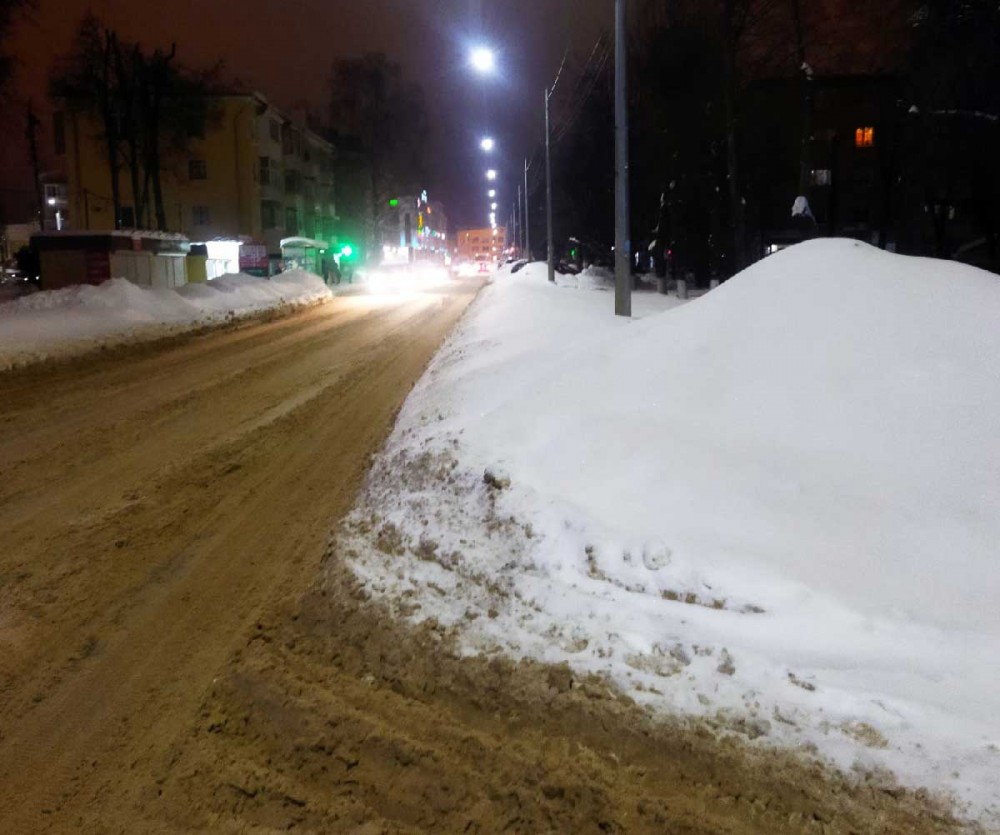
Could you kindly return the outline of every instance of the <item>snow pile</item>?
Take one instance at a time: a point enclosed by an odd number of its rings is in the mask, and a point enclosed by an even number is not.
[[[587,267],[577,275],[563,275],[556,273],[556,284],[560,286],[571,287],[579,289],[604,290],[613,291],[615,287],[615,276],[613,270],[603,267],[591,265]]]
[[[33,294],[0,306],[0,368],[32,362],[52,356],[86,351],[99,346],[165,335],[251,314],[284,305],[310,304],[330,297],[330,292],[319,277],[303,271],[289,271],[267,280],[243,274],[226,275],[206,283],[188,284],[176,289],[143,288],[119,277],[96,286],[82,285]]]
[[[455,630],[466,650],[569,662],[577,671],[605,673],[654,710],[704,717],[722,731],[811,751],[876,779],[888,769],[906,784],[950,792],[970,814],[1000,824],[1000,688],[995,687],[1000,645],[1000,432],[1000,280],[959,264],[895,256],[853,241],[812,241],[774,255],[694,302],[660,313],[648,306],[662,297],[637,295],[638,322],[615,319],[608,294],[550,286],[541,264],[498,278],[483,294],[406,403],[399,423],[341,537],[356,574],[403,616],[436,619]]]

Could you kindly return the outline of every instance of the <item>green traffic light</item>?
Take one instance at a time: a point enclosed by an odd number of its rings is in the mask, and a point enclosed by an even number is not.
[[[389,200],[389,206],[391,207],[395,207],[399,205],[399,200],[394,198]]]

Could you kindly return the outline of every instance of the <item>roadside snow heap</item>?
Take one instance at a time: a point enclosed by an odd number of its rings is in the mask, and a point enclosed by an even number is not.
[[[266,280],[243,274],[229,274],[205,283],[188,284],[176,289],[153,289],[141,287],[120,277],[97,285],[82,285],[33,294],[0,306],[0,369],[44,359],[50,356],[81,352],[101,346],[172,334],[286,305],[310,304],[329,297],[330,291],[319,277],[296,269]]]
[[[851,240],[809,242],[767,258],[700,299],[667,311],[662,296],[636,295],[636,321],[615,320],[610,293],[548,285],[542,264],[499,276],[483,293],[413,393],[340,538],[341,550],[373,594],[413,621],[435,618],[469,651],[569,663],[579,674],[601,673],[656,712],[703,718],[722,732],[818,754],[843,768],[949,794],[968,815],[996,825],[1000,814],[1000,278],[959,264],[892,255]]]

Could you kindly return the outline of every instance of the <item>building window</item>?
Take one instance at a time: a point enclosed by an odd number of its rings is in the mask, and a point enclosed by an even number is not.
[[[299,193],[299,174],[295,171],[286,171],[285,176],[285,193],[294,195]]]
[[[201,159],[191,159],[189,162],[189,180],[207,180],[207,164],[205,160]]]
[[[829,186],[832,181],[832,173],[830,169],[815,169],[811,171],[811,184],[817,186]]]
[[[192,226],[207,226],[210,222],[210,216],[209,207],[204,205],[194,205],[192,208]]]
[[[855,146],[858,148],[864,148],[873,147],[874,143],[874,127],[858,127],[855,132]]]
[[[57,155],[64,155],[66,151],[65,121],[65,114],[61,112],[57,112],[53,114],[53,134],[54,150]]]
[[[278,219],[277,204],[272,201],[263,201],[261,205],[262,225],[263,229],[273,229],[277,227],[278,223]]]
[[[51,200],[60,203],[66,202],[68,198],[68,188],[66,184],[58,183],[49,183],[44,185],[44,197],[47,203]]]
[[[269,125],[270,137],[273,142],[279,142],[281,138],[281,126],[279,121],[275,119],[270,119]]]
[[[265,156],[259,157],[259,175],[260,183],[266,186],[270,185],[271,180],[270,179],[270,159]]]
[[[295,208],[289,207],[285,209],[285,230],[288,235],[293,236],[298,234],[298,223],[297,212]]]

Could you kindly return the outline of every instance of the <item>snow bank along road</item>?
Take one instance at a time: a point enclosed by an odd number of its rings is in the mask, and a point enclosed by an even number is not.
[[[698,724],[652,724],[641,710],[596,678],[575,676],[567,667],[463,655],[433,620],[412,629],[387,615],[330,549],[320,571],[329,529],[350,508],[371,455],[380,447],[407,392],[475,292],[465,284],[406,297],[340,299],[278,321],[0,377],[0,832],[172,832],[213,831],[432,832],[911,833],[955,831],[949,815],[918,794],[850,783],[783,754],[718,740]]]

